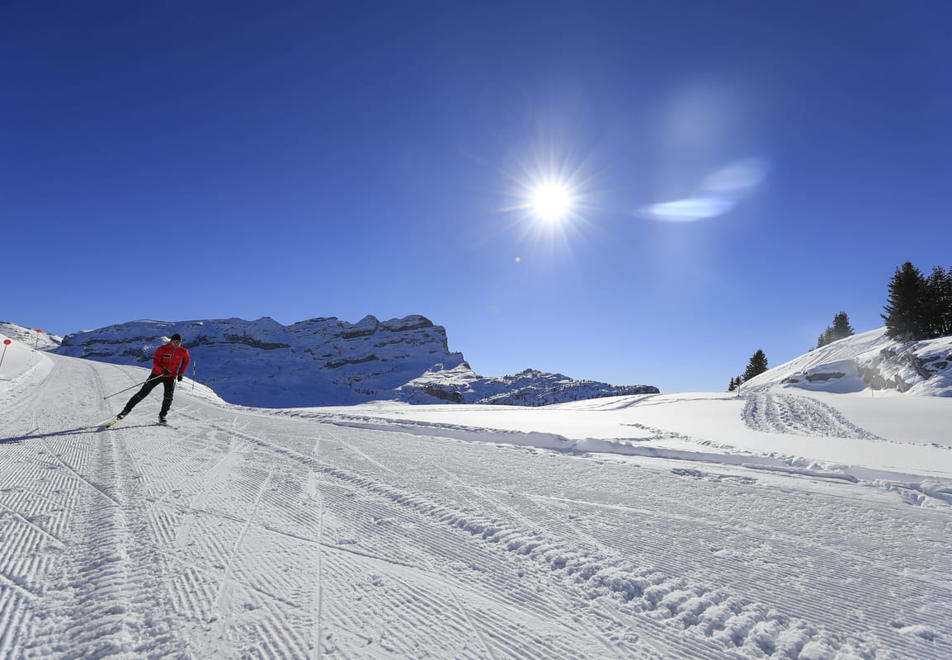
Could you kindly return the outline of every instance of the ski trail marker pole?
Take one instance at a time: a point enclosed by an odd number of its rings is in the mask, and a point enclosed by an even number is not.
[[[42,332],[42,330],[38,329],[36,329],[36,333],[34,347],[34,352],[37,350],[38,342],[39,337]]]
[[[3,358],[5,357],[6,350],[9,345],[11,344],[11,340],[7,339],[6,338],[3,342],[4,345],[3,352],[0,356],[0,365],[2,365]]]

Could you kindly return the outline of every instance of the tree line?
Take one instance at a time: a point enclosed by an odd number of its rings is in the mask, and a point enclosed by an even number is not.
[[[938,266],[934,267],[930,275],[926,276],[909,261],[897,269],[888,286],[888,296],[882,317],[885,321],[887,336],[900,341],[916,341],[952,335],[952,267],[947,271]],[[847,313],[842,311],[835,315],[832,324],[818,336],[817,349],[838,340],[854,335]],[[743,375],[731,379],[728,391],[734,391],[751,378],[767,370],[767,358],[762,350],[758,350],[751,358]]]
[[[886,335],[900,341],[916,341],[952,335],[952,267],[947,271],[938,266],[934,267],[931,274],[926,278],[911,262],[905,262],[895,273],[889,284],[889,296],[882,316],[886,324]]]

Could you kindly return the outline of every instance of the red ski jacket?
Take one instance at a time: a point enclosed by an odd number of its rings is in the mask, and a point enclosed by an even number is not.
[[[162,374],[163,370],[166,369],[171,373],[166,377],[173,377],[179,374],[184,375],[190,360],[189,351],[183,347],[175,348],[169,343],[157,349],[154,355],[152,375],[157,375]]]

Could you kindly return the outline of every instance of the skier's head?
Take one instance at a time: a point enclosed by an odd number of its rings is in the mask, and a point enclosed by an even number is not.
[[[174,334],[173,334],[170,340],[170,343],[176,343],[180,345],[182,342],[182,338],[180,334],[176,333]]]

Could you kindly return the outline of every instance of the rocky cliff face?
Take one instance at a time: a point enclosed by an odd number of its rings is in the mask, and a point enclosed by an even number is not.
[[[211,387],[228,402],[261,407],[293,407],[352,404],[377,399],[398,400],[416,403],[492,403],[518,405],[540,405],[602,396],[658,391],[650,386],[619,387],[591,381],[575,381],[565,376],[529,370],[502,378],[484,378],[474,373],[460,352],[449,352],[445,329],[422,316],[414,315],[382,322],[370,315],[354,325],[336,318],[317,318],[285,326],[268,317],[252,321],[234,319],[173,322],[143,320],[67,335],[55,352],[102,361],[150,366],[155,349],[168,341],[171,334],[180,333],[194,363],[188,375]]]

